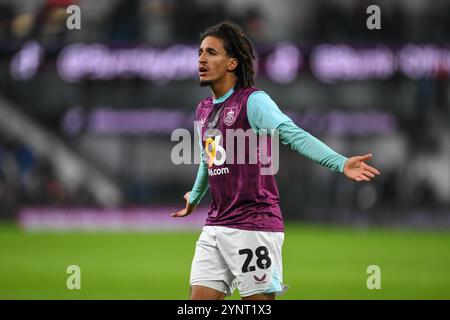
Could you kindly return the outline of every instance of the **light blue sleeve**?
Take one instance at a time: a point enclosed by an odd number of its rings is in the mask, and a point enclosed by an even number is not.
[[[337,153],[321,141],[297,126],[292,121],[288,121],[281,124],[278,128],[281,142],[285,145],[289,145],[294,150],[317,163],[334,171],[343,172],[344,166],[347,158]]]
[[[201,140],[199,140],[200,148],[200,162],[193,188],[190,192],[189,197],[189,203],[195,205],[196,205],[200,202],[207,190],[209,186],[208,181],[208,173],[207,164],[203,160],[204,151],[202,145]],[[199,137],[201,137],[200,130],[199,132]]]
[[[319,164],[332,170],[342,172],[347,158],[337,153],[321,141],[302,129],[295,125],[293,121],[279,109],[275,102],[264,91],[258,91],[251,94],[248,99],[247,106],[247,117],[252,128],[257,132],[261,129],[279,129],[280,141],[284,144],[289,146],[300,154],[314,161]]]
[[[247,116],[250,124],[253,129],[257,132],[261,129],[275,129],[282,123],[291,120],[288,116],[281,112],[281,111],[276,104],[270,97],[269,95],[262,91],[256,91],[249,96],[247,103]]]
[[[207,164],[202,161],[199,165],[195,182],[193,187],[189,195],[189,203],[194,205],[198,205],[206,192],[208,189],[208,177]]]

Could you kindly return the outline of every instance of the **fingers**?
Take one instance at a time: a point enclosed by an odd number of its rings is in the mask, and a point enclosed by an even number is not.
[[[372,158],[372,154],[367,154],[363,156],[359,156],[358,160],[359,159],[361,161],[366,161],[371,159]]]
[[[373,157],[371,153],[365,155],[356,157],[362,163],[354,168],[355,170],[357,167],[357,172],[355,178],[354,176],[354,180],[359,181],[364,181],[369,182],[377,176],[375,175],[380,175],[380,172],[375,168],[370,166],[363,162],[369,160]]]
[[[186,210],[184,209],[181,210],[171,214],[172,217],[182,217],[186,215]]]
[[[183,217],[187,215],[187,213],[186,208],[183,209],[173,213],[171,213],[171,217]],[[189,198],[190,192],[186,192],[183,197],[186,201],[189,201]]]
[[[370,178],[368,178],[368,177],[364,175],[360,175],[356,177],[355,180],[358,181],[365,181],[370,182]]]
[[[374,174],[379,175],[380,175],[380,172],[375,168],[368,165],[365,165],[368,167],[364,168]]]
[[[380,172],[375,168],[364,163],[363,162],[363,167],[366,171],[364,173],[365,175],[367,171],[371,174],[366,174],[370,177],[375,178],[374,174],[376,175],[380,175]],[[372,158],[372,154],[367,154],[359,157],[359,160],[364,161],[370,160]]]
[[[355,180],[360,181],[365,181],[370,182],[372,177],[374,180],[375,176],[376,175],[368,170],[363,170],[355,179]]]
[[[375,175],[371,172],[367,170],[366,169],[363,173],[363,175],[364,175],[370,178],[375,178]]]

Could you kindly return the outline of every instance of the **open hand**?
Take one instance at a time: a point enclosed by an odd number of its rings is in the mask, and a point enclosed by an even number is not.
[[[350,179],[358,181],[371,181],[371,179],[375,178],[375,175],[380,175],[380,173],[377,169],[366,164],[364,161],[368,161],[372,158],[372,154],[367,154],[362,156],[357,156],[349,158],[345,163],[343,173]]]
[[[183,217],[187,216],[192,213],[192,212],[195,208],[195,205],[190,204],[189,201],[189,196],[190,192],[186,192],[184,196],[184,198],[186,201],[186,207],[181,210],[178,211],[171,214],[172,217]]]

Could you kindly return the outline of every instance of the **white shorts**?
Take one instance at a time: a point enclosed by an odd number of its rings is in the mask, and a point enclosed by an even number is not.
[[[223,292],[229,297],[237,287],[242,298],[256,294],[274,293],[278,295],[283,294],[288,288],[282,281],[282,260],[281,251],[284,239],[284,232],[249,231],[217,226],[204,226],[196,247],[191,269],[190,280],[190,285],[202,285]]]

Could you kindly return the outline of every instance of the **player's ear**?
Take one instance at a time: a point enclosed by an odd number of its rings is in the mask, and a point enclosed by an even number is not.
[[[238,59],[234,58],[230,58],[228,64],[227,72],[228,71],[233,71],[237,68],[238,64]]]

